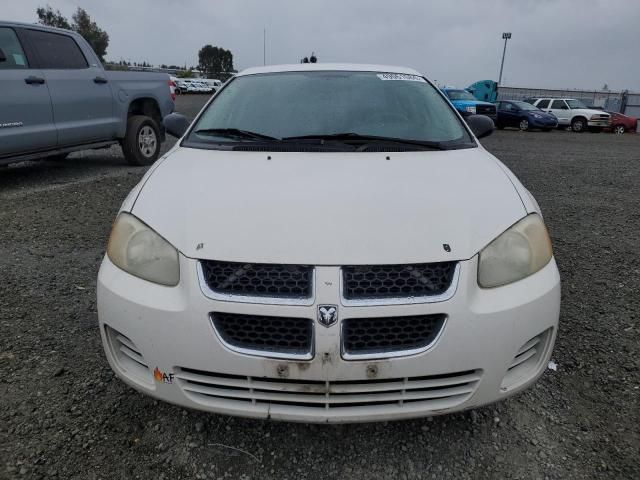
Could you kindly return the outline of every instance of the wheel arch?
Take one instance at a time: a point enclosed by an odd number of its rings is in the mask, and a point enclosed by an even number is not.
[[[127,111],[127,120],[134,115],[143,115],[152,118],[157,124],[160,134],[162,143],[164,142],[166,137],[164,128],[163,127],[161,111],[157,100],[152,97],[141,97],[135,99],[130,102]]]

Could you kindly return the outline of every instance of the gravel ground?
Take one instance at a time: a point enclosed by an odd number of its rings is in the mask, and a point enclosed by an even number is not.
[[[117,149],[72,155],[68,161],[21,164],[0,170],[0,402],[0,478],[120,479],[124,478],[157,479],[201,478],[214,479],[305,479],[522,478],[559,479],[640,478],[640,324],[640,258],[637,252],[640,240],[640,135],[574,134],[567,132],[533,133],[498,131],[483,143],[512,169],[540,201],[550,230],[564,285],[560,332],[553,357],[558,371],[549,370],[533,388],[503,403],[460,414],[413,421],[341,426],[287,424],[225,417],[184,410],[141,395],[114,378],[105,359],[99,337],[95,298],[95,279],[111,223],[121,201],[145,171],[125,166]],[[204,102],[204,96],[178,98],[178,110],[193,116]]]

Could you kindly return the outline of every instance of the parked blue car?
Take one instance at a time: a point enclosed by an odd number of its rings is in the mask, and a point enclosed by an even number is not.
[[[486,115],[496,122],[496,106],[491,103],[477,100],[472,93],[466,90],[453,88],[441,88],[442,92],[448,97],[454,107],[464,116],[475,114]]]
[[[497,104],[497,116],[496,127],[500,129],[507,127],[514,127],[524,131],[530,130],[536,128],[544,131],[548,131],[558,127],[558,120],[553,114],[545,112],[527,102],[521,101],[499,101]]]

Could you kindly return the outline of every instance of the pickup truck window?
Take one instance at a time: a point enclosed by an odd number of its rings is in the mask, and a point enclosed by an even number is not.
[[[0,48],[3,54],[4,60],[0,60],[0,70],[7,69],[24,69],[28,68],[28,63],[25,54],[15,33],[11,28],[0,28]]]
[[[589,107],[582,102],[583,101],[572,99],[570,99],[566,101],[570,108],[573,109],[588,109]]]
[[[66,35],[34,30],[26,30],[25,33],[35,49],[40,62],[40,68],[45,69],[83,69],[88,68],[88,63],[82,52],[73,38]]]
[[[551,105],[551,109],[564,109],[564,110],[568,109],[568,108],[565,103],[564,100],[554,100]]]
[[[546,99],[542,100],[535,106],[540,109],[548,107],[550,100]]]
[[[239,130],[252,133],[253,139],[248,139],[246,133],[243,140],[266,141],[265,136],[271,137],[271,141],[289,140],[293,137],[318,137],[342,134],[384,137],[402,140],[445,143],[445,148],[468,148],[475,145],[461,121],[434,87],[421,77],[410,75],[391,75],[380,72],[325,71],[259,74],[242,76],[231,81],[205,110],[187,140],[186,146],[207,143],[219,143],[238,139],[215,134],[233,130],[237,134]]]

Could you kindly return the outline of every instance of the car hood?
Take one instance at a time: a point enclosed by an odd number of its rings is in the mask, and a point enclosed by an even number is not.
[[[498,161],[482,148],[457,150],[390,153],[293,153],[237,152],[178,148],[148,177],[131,211],[189,257],[234,261],[326,265],[418,263],[470,258],[502,232],[526,214],[522,201]]]
[[[472,106],[483,105],[495,107],[496,106],[492,103],[476,100],[451,100],[451,103],[455,105],[462,106]]]
[[[553,114],[542,111],[537,111],[531,110],[525,112],[529,115],[531,115],[536,114],[546,119],[551,119],[555,120],[556,118],[557,117]]]
[[[607,117],[610,117],[611,115],[604,111],[586,108],[582,108],[578,109],[572,109],[572,113],[575,115],[576,114],[581,114],[589,116],[596,115],[603,115]]]

